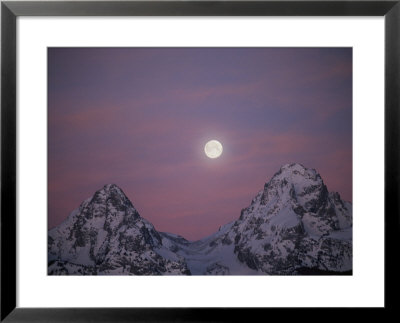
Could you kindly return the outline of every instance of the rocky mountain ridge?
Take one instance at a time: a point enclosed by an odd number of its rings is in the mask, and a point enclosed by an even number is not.
[[[155,249],[169,253],[169,250],[163,247],[161,234],[155,230],[153,225],[141,217],[130,201],[119,187],[113,184],[107,184],[90,198],[83,202],[77,210],[73,211],[63,223],[49,231],[48,238],[48,250],[49,274],[121,274],[148,275],[171,274],[188,274],[189,272],[183,259],[175,256],[175,261],[164,258]]]
[[[222,227],[215,233],[199,241],[191,242],[177,235],[156,231],[153,225],[141,217],[122,190],[115,185],[107,185],[95,193],[93,197],[85,201],[59,226],[49,231],[48,246],[49,262],[48,271],[50,275],[70,274],[81,275],[208,275],[288,275],[328,273],[349,273],[352,268],[352,205],[348,202],[342,201],[338,193],[329,193],[321,177],[315,170],[306,168],[299,164],[287,164],[281,168],[255,197],[247,208],[242,210],[238,219]]]

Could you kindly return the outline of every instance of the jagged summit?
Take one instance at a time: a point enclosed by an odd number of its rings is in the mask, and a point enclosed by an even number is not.
[[[108,183],[110,184],[106,184],[99,190],[97,191],[104,191],[106,193],[114,193],[118,194],[122,196],[125,196],[125,194],[119,186],[113,183]]]
[[[103,192],[104,194],[111,195],[117,195],[124,199],[127,199],[127,197],[123,190],[116,184],[112,183],[107,183],[109,184],[106,184],[100,189],[96,192]]]
[[[286,164],[282,166],[278,172],[274,174],[272,178],[265,184],[264,189],[268,188],[273,184],[277,182],[282,183],[282,185],[287,185],[291,188],[293,187],[296,191],[300,191],[305,188],[303,187],[319,185],[324,185],[323,181],[320,175],[315,169],[311,169],[307,168],[302,165],[297,163],[291,164]]]
[[[82,203],[78,209],[74,210],[62,224],[50,230],[48,236],[49,274],[127,274],[144,275],[177,274],[190,273],[182,260],[178,256],[171,260],[163,258],[156,250],[168,254],[169,251],[162,246],[162,238],[151,223],[142,218],[122,190],[116,184],[108,184],[95,192],[93,196]]]
[[[128,204],[125,206],[132,206],[131,202],[125,194],[122,189],[115,184],[106,184],[100,189],[95,192],[91,199],[91,202],[101,203],[105,203],[110,200],[110,201],[115,202],[119,202],[123,204]]]
[[[315,171],[315,169],[310,169],[306,168],[303,164],[299,163],[286,163],[288,164],[283,164],[280,168],[280,170],[285,171],[283,170],[296,171],[294,170],[300,171],[304,171],[311,170]]]
[[[307,185],[323,184],[323,181],[320,175],[315,169],[307,168],[303,165],[296,163],[291,164],[287,164],[283,165],[277,173],[276,172],[269,182],[279,181],[283,181],[292,184],[296,187],[301,186],[303,187]]]
[[[279,172],[292,172],[296,171],[304,173],[310,170],[316,172],[315,169],[308,169],[303,165],[299,163],[289,163],[282,165]]]
[[[234,224],[229,235],[235,242],[235,254],[251,268],[274,274],[289,274],[300,272],[303,268],[316,268],[320,270],[347,270],[351,269],[352,250],[351,246],[352,226],[352,208],[350,203],[342,201],[339,194],[329,192],[321,177],[315,169],[309,169],[300,164],[286,164],[268,181],[252,201],[249,207],[243,209],[239,218]],[[341,256],[332,257],[332,252]]]
[[[281,167],[279,171],[264,185],[264,189],[262,193],[260,203],[263,205],[277,203],[278,199],[281,204],[287,204],[289,203],[296,204],[295,208],[297,208],[298,212],[308,211],[315,212],[325,203],[329,193],[327,188],[318,172],[314,169],[309,169],[298,163],[288,164]]]
[[[84,219],[81,225],[93,219],[102,217],[105,218],[104,226],[117,226],[123,222],[131,222],[136,220],[141,217],[129,199],[122,190],[115,184],[107,184],[95,192],[93,196],[83,202],[76,211],[71,213],[70,217],[74,218],[82,216]]]

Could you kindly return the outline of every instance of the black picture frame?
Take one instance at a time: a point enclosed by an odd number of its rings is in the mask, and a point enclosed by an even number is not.
[[[1,321],[10,322],[131,322],[230,321],[242,321],[244,316],[250,321],[265,315],[265,311],[285,311],[285,315],[294,317],[292,309],[253,308],[96,308],[16,308],[17,293],[16,288],[16,192],[17,188],[16,125],[16,19],[20,16],[384,16],[385,22],[385,257],[385,310],[396,309],[395,292],[399,284],[398,274],[395,273],[398,251],[396,239],[399,235],[399,208],[400,204],[399,183],[400,174],[399,169],[400,150],[399,144],[400,72],[400,0],[390,1],[385,0],[375,1],[272,1],[89,1],[42,1],[2,1],[1,6],[1,269]],[[336,316],[331,309],[327,309],[332,319]],[[381,318],[381,308],[376,317]]]

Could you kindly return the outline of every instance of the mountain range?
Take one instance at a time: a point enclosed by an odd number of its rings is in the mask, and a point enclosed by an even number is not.
[[[342,200],[338,193],[329,191],[317,171],[297,163],[284,165],[264,186],[255,196],[248,207],[241,210],[240,215],[236,220],[221,227],[214,234],[197,241],[189,241],[179,235],[157,231],[152,224],[139,215],[138,211],[120,188],[114,184],[107,184],[86,200],[59,225],[48,231],[48,275],[305,275],[352,274],[352,204]]]

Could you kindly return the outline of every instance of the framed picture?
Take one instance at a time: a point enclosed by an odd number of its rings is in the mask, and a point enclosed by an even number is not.
[[[398,285],[393,273],[396,245],[391,241],[398,233],[398,192],[399,24],[400,4],[396,1],[210,1],[38,2],[6,1],[2,2],[1,179],[1,319],[7,321],[193,321],[204,320],[231,321],[272,308],[359,307],[394,307],[389,291]]]

